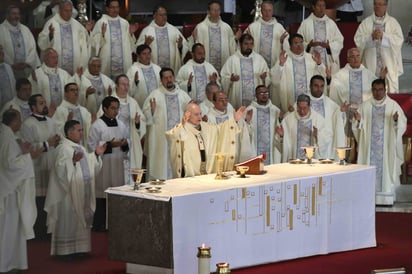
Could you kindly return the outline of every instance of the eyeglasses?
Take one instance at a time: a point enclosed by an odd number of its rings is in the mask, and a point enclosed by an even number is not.
[[[270,93],[268,92],[260,92],[256,94],[260,95],[267,95]]]
[[[298,46],[303,45],[303,41],[298,41],[300,42],[293,42],[292,45],[294,45]]]

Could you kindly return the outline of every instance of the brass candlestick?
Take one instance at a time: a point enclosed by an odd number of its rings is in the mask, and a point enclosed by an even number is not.
[[[230,264],[226,262],[216,263],[217,268],[216,270],[216,274],[225,274],[230,273],[229,265]]]

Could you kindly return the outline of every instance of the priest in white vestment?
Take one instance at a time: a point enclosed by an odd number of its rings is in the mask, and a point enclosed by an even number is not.
[[[111,187],[124,185],[125,181],[124,170],[124,161],[130,148],[130,141],[126,125],[120,120],[116,118],[119,114],[120,104],[119,99],[108,95],[102,102],[103,115],[92,124],[88,139],[88,150],[93,151],[96,146],[106,142],[107,147],[102,157],[103,165],[101,171],[97,174],[95,187],[96,201],[96,209],[93,224],[93,229],[100,231],[104,231],[106,227],[106,196],[104,192],[107,188]]]
[[[344,38],[334,21],[325,14],[326,4],[325,0],[312,1],[312,9],[313,11],[310,16],[303,21],[302,22],[297,32],[304,37],[304,42],[307,52],[311,53],[315,50],[319,52],[323,63],[326,67],[331,68],[332,75],[340,69],[340,61],[339,56],[343,46],[343,42]]]
[[[357,30],[354,37],[354,42],[361,51],[363,58],[363,65],[374,73],[378,78],[382,68],[386,67],[388,72],[386,76],[387,86],[388,93],[399,93],[399,76],[403,74],[403,66],[401,52],[402,45],[404,41],[403,33],[400,25],[396,19],[387,13],[387,0],[374,0],[374,13],[362,21]]]
[[[282,121],[280,126],[276,128],[276,133],[275,140],[279,150],[282,152],[282,162],[287,162],[291,159],[306,159],[304,147],[309,146],[316,146],[314,157],[317,158],[326,158],[328,154],[328,147],[332,140],[332,131],[326,127],[325,119],[311,108],[311,101],[309,96],[305,94],[300,94],[297,99],[297,106],[295,111],[288,113]]]
[[[213,94],[217,93],[217,92],[221,91],[221,90],[220,86],[216,83],[212,82],[210,82],[206,85],[205,90],[205,97],[203,101],[199,103],[199,108],[200,106],[203,117],[203,121],[206,121],[207,123],[207,118],[206,114],[208,113],[209,109],[214,107],[213,98]]]
[[[334,101],[324,94],[325,86],[325,79],[320,75],[314,75],[310,81],[310,92],[309,96],[311,101],[311,110],[316,112],[322,116],[325,120],[325,127],[329,129],[332,132],[331,139],[327,140],[328,145],[327,150],[327,154],[322,156],[328,159],[338,159],[336,147],[344,147],[346,144],[344,128],[344,120],[346,113],[341,111],[341,107],[334,102]]]
[[[376,167],[376,197],[375,202],[379,205],[392,205],[396,201],[395,190],[400,183],[401,165],[404,164],[404,155],[402,137],[406,129],[407,120],[401,107],[393,100],[386,95],[385,79],[377,79],[372,82],[372,91],[373,97],[362,104],[360,110],[355,112],[354,117],[355,121],[352,122],[352,129],[356,139],[359,143],[357,164],[361,164],[372,165]]]
[[[170,152],[170,161],[172,165],[173,178],[198,176],[199,175],[217,172],[217,164],[216,153],[220,153],[226,147],[232,147],[234,150],[236,146],[234,142],[239,131],[237,122],[243,118],[246,108],[242,107],[234,113],[233,117],[219,125],[203,122],[200,107],[194,102],[188,104],[181,122],[166,132],[166,136],[169,144]],[[223,170],[233,170],[233,159],[231,155],[225,155],[232,160],[232,167],[225,166]]]
[[[21,125],[20,113],[16,110],[7,110],[2,116],[2,122],[0,125],[0,156],[2,160],[0,163],[0,266],[0,272],[5,273],[11,271],[28,269],[27,250],[27,245],[26,240],[34,238],[33,226],[36,216],[34,173],[32,161],[30,153],[30,144],[22,142],[16,135]]]
[[[36,238],[42,238],[46,236],[46,214],[43,209],[49,180],[49,174],[55,160],[55,149],[58,145],[61,137],[58,133],[55,121],[47,116],[49,111],[44,98],[40,94],[35,94],[30,97],[28,101],[29,106],[32,112],[31,116],[24,121],[20,130],[20,134],[23,140],[27,141],[31,144],[33,148],[37,150],[41,149],[43,152],[39,157],[33,160],[35,176],[36,196],[36,201],[38,213],[35,228]]]
[[[169,150],[165,134],[164,133],[180,122],[183,116],[185,107],[191,100],[187,93],[178,87],[175,83],[175,79],[173,70],[169,68],[162,68],[160,73],[161,83],[160,87],[149,94],[143,106],[143,112],[147,119],[147,132],[145,140],[145,154],[147,158],[148,179],[167,179],[172,178],[172,171],[168,155]]]
[[[154,90],[158,88],[160,84],[160,74],[161,67],[151,61],[151,54],[152,50],[148,45],[142,44],[136,48],[137,60],[129,69],[126,74],[129,78],[130,84],[129,91],[130,89],[130,94],[138,103],[142,109],[144,102],[149,94]]]
[[[28,78],[32,84],[32,94],[41,94],[45,99],[50,110],[53,114],[58,105],[60,105],[63,99],[64,95],[64,86],[68,83],[73,81],[73,79],[68,72],[58,67],[58,54],[54,49],[50,48],[44,52],[44,61],[42,65],[34,71],[34,73]]]
[[[174,26],[167,22],[167,10],[162,6],[156,6],[153,15],[153,21],[148,26],[143,29],[138,38],[137,45],[145,44],[151,47],[152,51],[152,58],[153,62],[161,67],[169,67],[173,69],[173,71],[178,72],[183,63],[183,59],[188,51],[188,44],[182,33]]]
[[[212,95],[212,99],[213,107],[209,108],[208,112],[206,114],[207,118],[207,122],[209,122],[213,124],[218,124],[222,123],[231,118],[232,118],[235,111],[233,107],[228,101],[227,94],[222,91],[218,90]]]
[[[115,91],[112,95],[113,97],[118,99],[120,103],[119,113],[117,119],[123,122],[127,130],[128,138],[130,141],[130,147],[127,158],[128,166],[132,169],[141,169],[142,167],[143,151],[141,143],[146,133],[146,118],[136,100],[129,95],[129,80],[124,73],[116,78],[116,87]],[[129,170],[125,170],[125,180],[126,184],[130,183]],[[100,116],[104,113],[101,107],[97,115]]]
[[[80,144],[83,139],[83,132],[81,124],[75,120],[70,120],[65,123],[64,130],[66,138],[63,138],[61,143],[56,150],[56,159],[54,166],[51,170],[49,186],[46,198],[45,209],[48,214],[47,218],[48,232],[52,234],[50,255],[66,255],[91,252],[91,229],[96,202],[95,197],[95,178],[102,166],[101,156],[106,148],[106,144],[96,146],[92,152],[88,153],[85,147]]]
[[[235,53],[237,46],[236,41],[239,37],[236,38],[231,27],[220,18],[221,10],[221,5],[219,1],[210,1],[208,4],[208,9],[206,18],[196,26],[189,40],[194,43],[200,43],[204,45],[205,49],[205,60],[214,66],[216,70],[220,71],[222,67],[229,57]],[[236,36],[240,36],[237,32]]]
[[[79,102],[82,106],[86,107],[88,111],[92,114],[93,120],[95,120],[97,111],[99,110],[102,100],[107,96],[111,95],[115,88],[115,83],[105,74],[101,73],[102,63],[101,59],[98,57],[90,57],[88,64],[88,68],[80,75],[76,73],[74,76],[75,81],[79,86]]]
[[[192,59],[188,60],[187,63],[182,66],[179,71],[176,78],[179,87],[186,91],[189,95],[194,101],[199,103],[205,99],[205,90],[207,83],[211,82],[215,82],[219,84],[219,76],[217,70],[209,62],[205,61],[205,49],[203,45],[199,43],[197,43],[192,46]]]
[[[308,94],[310,80],[313,75],[319,74],[323,76],[326,74],[326,70],[325,66],[321,61],[319,53],[315,51],[312,55],[304,51],[303,36],[299,34],[294,34],[289,37],[290,51],[287,55],[284,50],[280,55],[278,61],[276,64],[271,70],[270,74],[272,83],[279,83],[279,94],[272,94],[272,102],[280,108],[285,114],[289,111],[294,111],[293,105],[300,94]],[[275,104],[279,101],[279,105]]]
[[[65,136],[64,129],[66,122],[71,120],[75,120],[79,122],[82,128],[83,133],[82,135],[82,139],[79,144],[86,147],[88,143],[87,140],[89,132],[90,127],[92,122],[92,118],[90,112],[86,108],[82,106],[78,103],[79,95],[79,91],[78,87],[76,83],[69,83],[65,85],[64,92],[64,99],[60,105],[57,108],[52,118],[55,120],[58,132],[61,136]]]
[[[280,125],[281,110],[271,103],[268,88],[263,85],[261,85],[256,88],[255,93],[256,99],[248,106],[247,110],[252,110],[253,114],[251,122],[252,134],[252,150],[254,156],[258,155],[265,154],[266,158],[264,162],[265,165],[279,163],[281,162],[281,153],[277,147],[275,141],[276,127]]]
[[[0,108],[2,108],[6,102],[10,101],[15,95],[15,79],[14,74],[12,68],[9,64],[5,62],[4,57],[5,59],[5,53],[2,46],[0,44]]]
[[[262,84],[269,86],[270,82],[269,71],[266,62],[261,55],[253,51],[254,43],[253,37],[249,34],[244,34],[239,38],[240,49],[231,56],[229,58],[224,65],[221,71],[221,81],[223,90],[228,94],[229,101],[233,106],[234,108],[238,108],[243,105],[248,106],[253,99],[255,87]]]
[[[273,16],[273,3],[269,1],[264,1],[261,6],[261,10],[262,16],[256,21],[250,24],[245,31],[254,37],[254,51],[260,54],[265,60],[269,68],[272,68],[275,64],[280,54],[283,49],[284,44],[287,44],[287,40],[286,38],[288,35],[284,28]]]
[[[16,6],[11,5],[7,9],[6,19],[0,24],[0,45],[2,45],[5,53],[5,62],[12,66],[14,73],[16,79],[21,78],[27,78],[33,70],[40,66],[40,60],[37,53],[37,46],[32,33],[28,27],[20,23],[20,9]]]
[[[126,73],[132,64],[132,53],[135,49],[136,45],[136,40],[134,33],[137,29],[137,24],[129,25],[128,21],[119,16],[120,8],[120,0],[111,0],[106,2],[106,13],[97,21],[91,34],[93,42],[92,48],[93,46],[92,54],[100,57],[102,61],[102,72],[113,79],[118,75]]]
[[[366,68],[362,63],[362,60],[360,50],[356,48],[348,49],[347,58],[348,63],[345,66],[332,76],[330,87],[329,97],[339,105],[346,112],[344,118],[344,127],[346,138],[345,146],[353,148],[350,150],[349,162],[356,162],[356,156],[357,146],[352,131],[352,125],[353,111],[359,108],[362,103],[372,97],[371,86],[372,81],[376,79],[375,73]],[[384,80],[386,70],[382,70],[381,76]]]
[[[21,78],[16,81],[16,96],[11,100],[4,105],[0,113],[1,116],[5,111],[9,109],[13,109],[17,110],[20,114],[20,117],[22,122],[28,118],[31,114],[31,110],[28,104],[28,100],[32,93],[30,80],[29,82],[26,78]]]
[[[89,50],[89,32],[93,29],[93,24],[89,22],[84,26],[79,22],[72,18],[72,8],[73,4],[68,0],[60,1],[59,8],[59,13],[56,14],[46,22],[38,37],[38,45],[41,50],[44,51],[49,48],[55,49],[59,55],[58,66],[65,70],[70,74],[73,75],[79,67],[86,67],[90,55]]]

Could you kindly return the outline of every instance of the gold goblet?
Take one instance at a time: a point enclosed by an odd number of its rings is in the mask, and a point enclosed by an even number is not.
[[[315,148],[317,147],[313,146],[305,146],[307,147],[302,147],[305,151],[305,155],[307,159],[307,163],[310,164],[312,163],[312,159],[314,156]]]
[[[145,171],[145,169],[131,169],[130,172],[132,176],[134,183],[133,190],[137,190],[139,189],[142,178]]]
[[[238,172],[239,170],[240,176],[240,178],[246,178],[246,173],[249,169],[249,166],[237,166],[236,168]]]
[[[338,147],[336,148],[338,155],[338,157],[340,161],[339,160],[339,165],[347,165],[348,163],[346,161],[346,151],[351,150],[351,148],[349,147]]]

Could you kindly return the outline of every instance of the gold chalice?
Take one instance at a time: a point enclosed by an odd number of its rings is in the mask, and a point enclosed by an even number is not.
[[[144,169],[139,169],[135,168],[130,170],[130,175],[131,173],[134,183],[133,190],[138,190],[140,186],[140,185],[143,175],[144,174],[146,170]]]
[[[246,178],[246,173],[249,169],[249,166],[237,166],[236,169],[240,174],[240,178]]]
[[[315,146],[305,146],[307,147],[302,147],[305,151],[305,155],[307,159],[307,163],[310,164],[312,163],[312,158],[314,157],[314,153],[316,148]]]
[[[340,161],[339,160],[339,165],[347,165],[348,163],[346,161],[346,151],[351,150],[351,148],[349,147],[338,147],[336,148],[338,155],[338,157]]]

